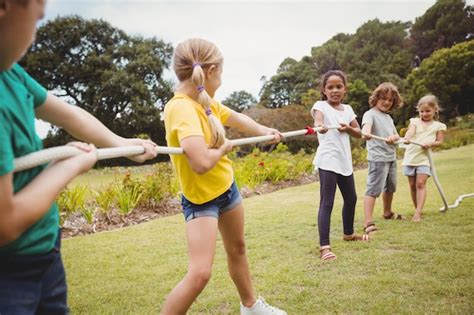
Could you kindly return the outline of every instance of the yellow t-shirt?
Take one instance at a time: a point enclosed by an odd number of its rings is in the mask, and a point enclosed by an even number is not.
[[[445,131],[447,128],[445,124],[437,121],[433,121],[433,123],[428,126],[423,126],[420,118],[410,118],[410,125],[414,124],[416,129],[415,133],[412,139],[413,141],[423,143],[431,142],[435,141],[438,131]],[[402,165],[407,166],[419,166],[423,165],[430,166],[428,158],[426,153],[423,148],[419,146],[414,144],[410,144],[406,149]]]
[[[182,192],[187,199],[196,204],[202,204],[211,200],[217,197],[229,189],[233,181],[233,175],[232,162],[224,155],[211,170],[201,175],[196,173],[192,170],[188,161],[184,154],[178,155],[171,155],[171,160],[179,179]],[[180,141],[185,138],[191,136],[203,136],[207,144],[210,144],[211,135],[207,117],[203,108],[201,105],[186,95],[181,93],[175,93],[175,96],[165,105],[164,114],[164,120],[165,124],[167,145],[171,147],[180,147]],[[216,101],[211,104],[211,110],[214,116],[216,117],[224,124],[232,113],[232,110]]]

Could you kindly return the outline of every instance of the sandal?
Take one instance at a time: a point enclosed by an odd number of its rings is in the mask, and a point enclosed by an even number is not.
[[[331,251],[331,249],[330,245],[320,246],[320,259],[324,261],[329,261],[334,260],[338,257]],[[328,250],[325,254],[321,254],[326,250]]]
[[[372,234],[370,233],[374,233],[378,230],[374,222],[368,222],[366,226],[364,228],[364,233],[368,235]]]
[[[344,241],[369,241],[369,235],[366,233],[365,233],[362,235],[358,235],[355,233],[351,234],[353,235],[344,235],[343,238]]]
[[[384,219],[389,220],[404,220],[407,218],[401,215],[402,214],[397,214],[393,212],[391,212],[389,216],[387,216],[383,215]]]

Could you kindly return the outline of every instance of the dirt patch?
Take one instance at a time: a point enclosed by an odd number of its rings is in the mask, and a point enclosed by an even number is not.
[[[152,209],[147,208],[140,209],[136,209],[131,213],[125,216],[122,216],[114,210],[105,215],[100,213],[95,215],[94,220],[90,225],[81,214],[74,214],[69,216],[62,226],[62,238],[68,238],[81,235],[85,235],[104,231],[117,229],[138,224],[162,217],[173,215],[183,212],[178,198],[171,198],[163,201]],[[240,191],[243,198],[246,198],[257,195],[261,195],[285,188],[307,184],[317,181],[319,177],[315,174],[306,174],[294,180],[288,181],[284,181],[276,183],[266,182],[252,190],[245,187]]]

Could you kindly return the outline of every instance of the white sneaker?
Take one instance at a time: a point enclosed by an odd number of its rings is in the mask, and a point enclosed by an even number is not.
[[[288,314],[284,311],[276,307],[270,305],[266,303],[264,299],[261,297],[259,297],[253,306],[249,307],[245,307],[241,302],[240,305],[240,314],[243,315],[268,315],[272,314],[281,315],[286,315]]]

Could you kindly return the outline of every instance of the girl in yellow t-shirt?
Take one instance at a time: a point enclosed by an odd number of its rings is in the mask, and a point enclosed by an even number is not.
[[[419,100],[417,107],[420,118],[411,118],[409,128],[405,136],[406,144],[412,140],[423,144],[422,147],[414,144],[410,144],[405,152],[404,159],[402,163],[404,173],[408,178],[412,200],[415,207],[415,213],[412,220],[417,222],[421,220],[421,216],[426,197],[426,181],[431,174],[429,161],[425,149],[432,148],[441,145],[444,139],[444,132],[447,128],[445,124],[435,120],[439,118],[440,107],[438,104],[438,99],[433,95],[426,95]]]
[[[232,150],[232,143],[225,138],[225,131],[223,126],[236,127],[247,133],[255,135],[274,135],[274,142],[281,141],[281,135],[278,131],[259,124],[247,116],[236,112],[212,99],[220,85],[223,66],[223,56],[214,44],[202,39],[189,39],[176,46],[173,58],[173,68],[180,82],[173,98],[165,105],[164,118],[168,146],[184,148],[184,155],[172,155],[171,160],[178,176],[182,192],[182,204],[185,221],[189,260],[187,274],[168,295],[161,314],[185,314],[209,281],[215,252],[217,234],[219,230],[225,247],[230,275],[238,290],[241,301],[240,310],[242,314],[287,314],[282,311],[265,303],[263,299],[256,299],[252,284],[246,253],[244,234],[244,211],[240,194],[235,184],[231,162],[225,155]]]

